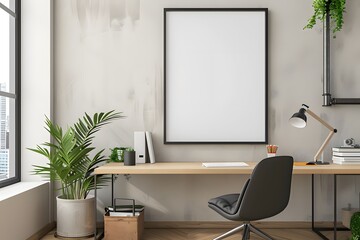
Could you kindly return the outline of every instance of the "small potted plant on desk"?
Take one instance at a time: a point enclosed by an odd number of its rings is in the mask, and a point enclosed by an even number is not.
[[[104,149],[99,151],[91,157],[90,153],[95,149],[92,145],[94,135],[102,126],[107,124],[114,120],[123,117],[117,112],[111,111],[106,113],[95,113],[92,118],[87,114],[71,127],[67,128],[65,131],[59,126],[46,118],[45,122],[47,130],[53,139],[53,142],[46,142],[30,150],[46,157],[50,162],[45,166],[34,166],[34,174],[38,174],[44,176],[52,181],[59,181],[61,184],[61,194],[57,198],[57,235],[63,237],[83,237],[93,235],[95,226],[95,213],[94,205],[95,197],[89,195],[90,190],[94,190],[94,177],[92,174],[97,165],[107,160],[103,154]],[[97,187],[104,186],[107,181],[109,181],[109,177],[104,175],[96,175]]]
[[[126,148],[122,147],[116,147],[112,149],[110,149],[111,151],[111,155],[108,157],[110,158],[109,161],[114,162],[124,162],[124,152]]]

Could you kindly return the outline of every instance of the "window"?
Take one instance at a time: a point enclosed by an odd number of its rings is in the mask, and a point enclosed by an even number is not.
[[[20,181],[20,0],[0,0],[0,187],[6,186]]]

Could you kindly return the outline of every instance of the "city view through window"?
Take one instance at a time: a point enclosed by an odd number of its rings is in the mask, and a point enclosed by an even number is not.
[[[16,153],[16,131],[17,117],[16,113],[19,107],[17,99],[20,99],[17,95],[17,83],[19,79],[20,73],[17,63],[19,59],[17,59],[20,43],[17,29],[20,29],[17,19],[20,19],[20,15],[16,15],[16,3],[20,2],[17,0],[0,0],[0,74],[0,187],[2,187],[13,183],[19,181],[20,177],[19,176],[20,165],[18,165]]]
[[[9,150],[9,123],[8,125],[9,117],[9,113],[7,101],[8,99],[5,97],[1,96],[0,99],[0,180],[9,178],[10,176]],[[0,83],[0,90],[5,92],[6,90],[6,84],[4,83]]]

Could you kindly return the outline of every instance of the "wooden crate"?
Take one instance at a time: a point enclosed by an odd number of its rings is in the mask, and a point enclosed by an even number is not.
[[[144,211],[142,211],[139,216],[124,217],[114,216],[110,216],[104,215],[104,228],[105,240],[140,240],[144,229]]]

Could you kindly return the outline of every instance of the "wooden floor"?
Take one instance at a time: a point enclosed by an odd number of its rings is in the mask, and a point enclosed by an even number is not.
[[[220,235],[229,229],[145,229],[144,234],[142,239],[145,240],[209,240],[214,238]],[[314,233],[309,229],[264,229],[264,231],[278,240],[316,240],[321,238]],[[350,232],[338,232],[337,236],[337,240],[349,240],[350,236],[351,236]],[[59,239],[54,237],[55,230],[44,237],[42,240],[52,240]],[[237,233],[232,236],[228,237],[227,240],[241,240],[241,233]],[[328,238],[332,239],[333,235],[332,232],[323,232]],[[260,240],[261,238],[257,237],[252,232],[250,240]],[[90,240],[94,238],[88,238],[86,239],[82,238],[82,240]],[[71,240],[75,240],[73,237]]]

